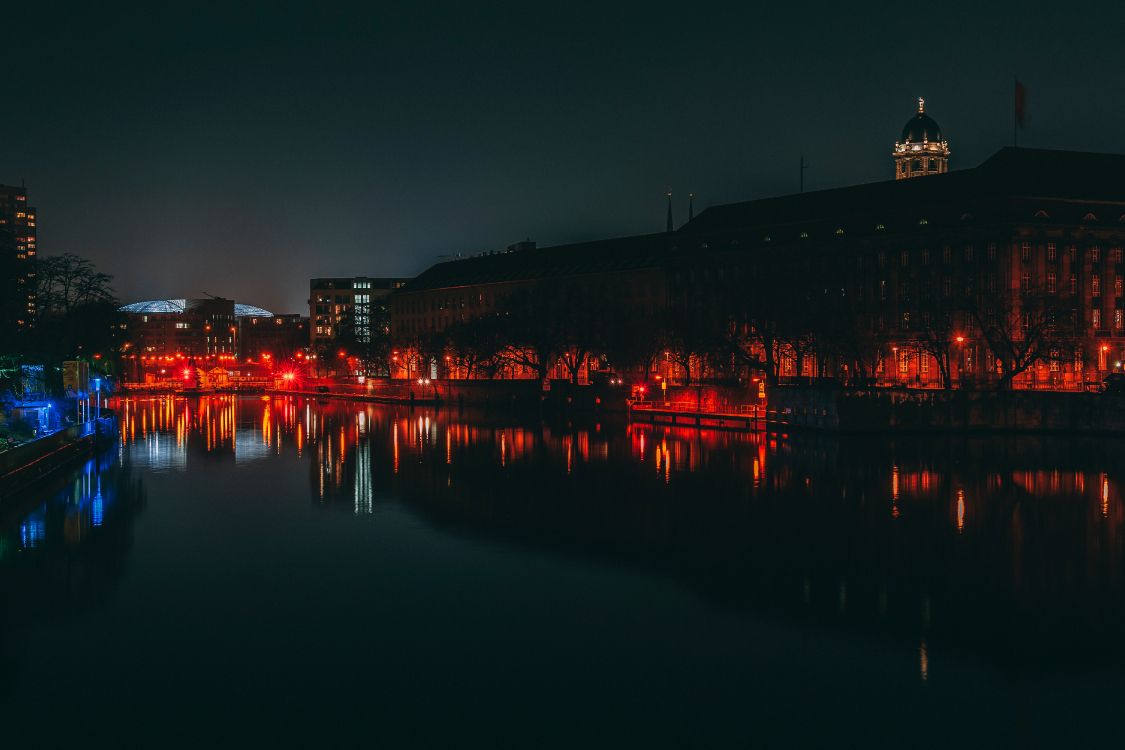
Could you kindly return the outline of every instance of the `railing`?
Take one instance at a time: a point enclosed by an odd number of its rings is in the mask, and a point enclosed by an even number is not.
[[[668,411],[697,414],[757,416],[763,412],[763,407],[758,404],[735,404],[721,405],[714,408],[701,407],[694,401],[663,402],[647,401],[634,401],[629,404],[633,410]]]

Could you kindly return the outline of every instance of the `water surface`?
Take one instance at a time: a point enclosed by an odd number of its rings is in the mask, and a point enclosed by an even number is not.
[[[124,430],[118,447],[0,509],[0,714],[5,742],[123,746],[220,745],[496,747],[947,746],[951,743],[1061,744],[1115,735],[1114,718],[1125,692],[1122,442],[1110,439],[1006,437],[891,440],[702,432],[613,423],[543,423],[484,413],[431,411],[278,397],[133,400],[122,404]]]

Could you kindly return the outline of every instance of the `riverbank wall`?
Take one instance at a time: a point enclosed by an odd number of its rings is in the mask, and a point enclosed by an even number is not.
[[[105,417],[62,429],[49,435],[0,453],[0,501],[27,488],[46,476],[78,459],[87,457],[99,442],[116,434],[116,422],[114,417]]]
[[[980,432],[995,431],[1028,432],[1125,433],[1125,396],[1104,394],[1033,391],[984,391],[884,389],[855,389],[793,386],[772,388],[767,413],[767,425],[772,428],[808,429],[835,432]]]
[[[271,390],[270,394],[295,395],[311,398],[337,398],[360,402],[426,405],[445,404],[485,407],[520,408],[538,408],[542,400],[540,384],[534,380],[466,380],[432,381],[424,384],[403,380],[373,380],[361,385],[335,383],[320,385],[302,385],[294,388]]]

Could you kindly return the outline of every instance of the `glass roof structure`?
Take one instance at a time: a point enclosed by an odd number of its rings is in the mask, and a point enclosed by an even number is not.
[[[164,299],[144,301],[124,305],[119,308],[120,312],[139,314],[176,313],[182,313],[186,310],[188,299]],[[272,312],[256,306],[238,303],[234,304],[234,313],[236,317],[274,317]]]

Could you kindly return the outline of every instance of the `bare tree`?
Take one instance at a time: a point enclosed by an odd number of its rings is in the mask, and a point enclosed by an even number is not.
[[[71,254],[41,258],[37,269],[38,295],[41,308],[44,312],[67,314],[76,307],[101,303],[116,303],[110,283],[113,278],[109,275],[98,271],[89,260]]]
[[[1038,362],[1048,360],[1051,350],[1060,346],[1058,319],[1064,312],[1058,297],[1039,288],[1024,292],[1009,302],[980,301],[971,306],[971,313],[991,351],[1003,368],[997,385],[998,389],[1011,389],[1014,378],[1026,371]]]

